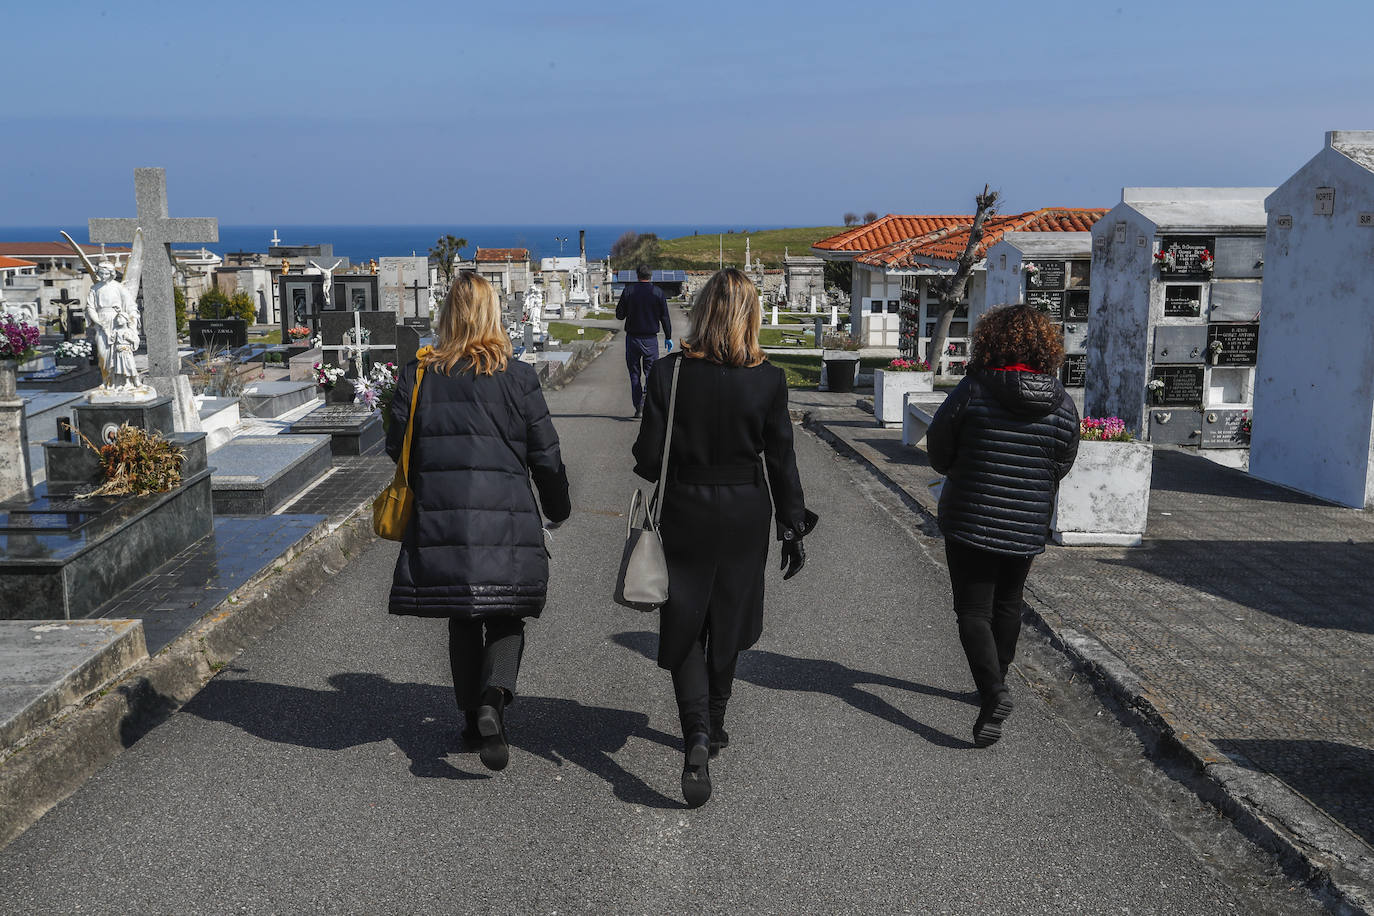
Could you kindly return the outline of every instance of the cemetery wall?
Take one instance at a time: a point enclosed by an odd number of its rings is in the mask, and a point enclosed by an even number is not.
[[[1374,274],[1374,172],[1328,146],[1267,198],[1268,233],[1265,247],[1263,301],[1250,472],[1257,476],[1356,508],[1374,505],[1374,451],[1371,447],[1371,406],[1374,402],[1374,326],[1370,320],[1369,278]],[[1316,198],[1318,188],[1331,192],[1329,208]]]

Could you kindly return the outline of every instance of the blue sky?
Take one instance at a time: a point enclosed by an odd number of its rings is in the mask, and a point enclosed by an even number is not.
[[[1318,151],[1326,129],[1374,129],[1374,2],[1354,2],[943,3],[558,3],[369,2],[205,4],[69,0],[8,9],[0,75],[9,92],[0,151],[5,187],[0,225],[37,225],[133,214],[132,169],[166,166],[173,215],[211,215],[226,223],[673,223],[834,224],[847,212],[966,212],[985,181],[1003,190],[1006,211],[1051,205],[1111,206],[1124,185],[1274,185]]]

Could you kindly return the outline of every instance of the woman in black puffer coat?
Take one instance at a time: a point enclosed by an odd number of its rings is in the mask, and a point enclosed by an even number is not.
[[[985,747],[997,741],[1013,704],[1004,679],[1014,654],[1020,629],[1023,589],[1034,557],[1044,551],[1059,481],[1068,473],[1076,456],[1080,428],[1077,409],[1056,376],[1064,357],[1062,334],[1047,315],[1026,304],[993,308],[980,320],[974,332],[969,372],[935,414],[926,436],[931,465],[946,476],[939,504],[939,523],[943,533],[961,641],[982,703],[973,731],[976,746]]]
[[[467,272],[456,278],[438,317],[438,345],[402,369],[392,403],[386,451],[395,460],[400,459],[418,367],[423,366],[411,444],[409,481],[415,497],[415,510],[402,542],[388,605],[392,614],[448,618],[450,658],[457,702],[466,717],[465,739],[480,744],[481,761],[491,769],[503,769],[508,760],[503,708],[512,701],[523,648],[525,618],[539,616],[545,603],[549,567],[539,507],[554,526],[570,516],[568,484],[557,437],[534,369],[514,360],[495,291],[482,277]],[[539,492],[539,505],[532,492],[531,477]]]

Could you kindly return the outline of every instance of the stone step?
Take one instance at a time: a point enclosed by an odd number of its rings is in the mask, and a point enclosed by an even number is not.
[[[219,515],[269,515],[295,495],[325,474],[331,466],[331,441],[327,435],[236,436],[215,451],[211,457],[214,512]]]
[[[0,749],[12,748],[25,735],[49,721],[64,708],[85,698],[148,656],[142,624],[139,620],[101,620],[58,622],[38,620],[0,620]]]

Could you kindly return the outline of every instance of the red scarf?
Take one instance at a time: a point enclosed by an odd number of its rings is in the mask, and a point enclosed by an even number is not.
[[[999,367],[991,368],[986,371],[1008,371],[1027,372],[1039,374],[1039,370],[1033,368],[1024,364],[1017,363]]]

